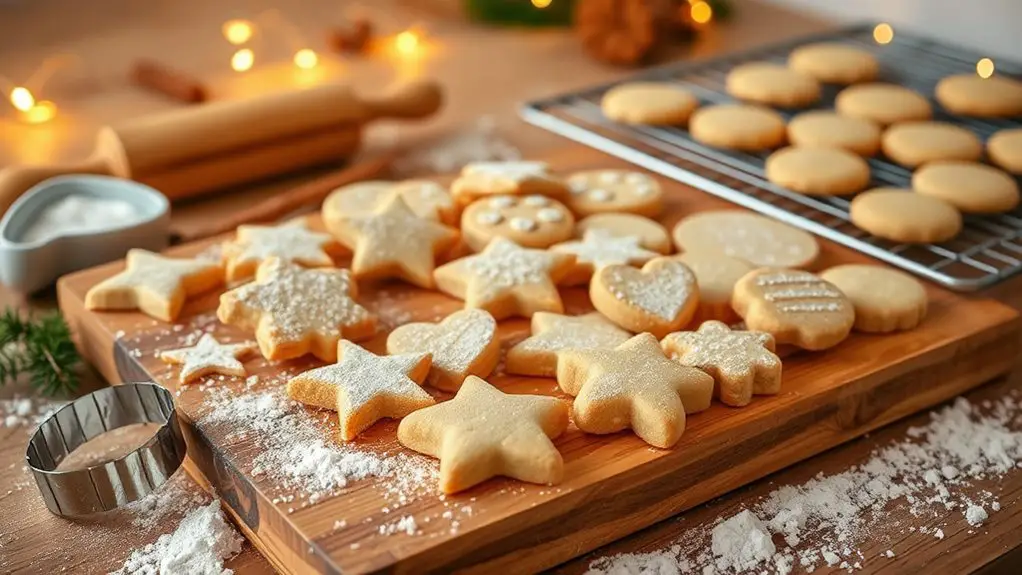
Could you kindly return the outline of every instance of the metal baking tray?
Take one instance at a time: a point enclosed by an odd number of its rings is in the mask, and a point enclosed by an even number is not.
[[[805,196],[774,185],[765,179],[764,162],[769,153],[749,153],[708,147],[693,140],[683,128],[623,125],[607,120],[600,111],[601,95],[617,84],[640,80],[676,83],[694,93],[704,105],[734,101],[725,91],[725,77],[732,67],[750,61],[785,62],[791,50],[803,44],[824,41],[843,42],[872,52],[881,64],[879,80],[903,85],[931,98],[938,80],[954,73],[975,73],[975,65],[983,55],[898,30],[890,43],[882,46],[873,40],[873,25],[858,26],[706,61],[677,63],[649,69],[619,81],[525,104],[519,112],[526,121],[753,210],[768,215],[864,253],[958,291],[977,291],[1022,270],[1022,207],[1010,213],[987,216],[966,216],[963,231],[953,240],[939,244],[901,244],[874,237],[849,223],[849,198]],[[934,101],[935,120],[950,122],[974,131],[983,141],[1000,129],[1022,127],[1022,119],[980,119],[949,115]],[[872,172],[872,186],[910,187],[911,171],[880,157],[869,160]],[[996,59],[997,74],[1022,77],[1022,65]],[[830,109],[840,87],[825,85],[822,99],[815,109]],[[787,119],[804,110],[778,110]]]

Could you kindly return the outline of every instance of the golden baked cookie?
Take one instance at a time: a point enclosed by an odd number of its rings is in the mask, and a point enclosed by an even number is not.
[[[960,74],[946,77],[940,80],[935,89],[936,99],[945,109],[954,114],[979,117],[1010,117],[1022,115],[1022,82],[1005,76],[996,75],[988,78],[983,78],[975,74]]]
[[[497,337],[497,323],[489,313],[480,309],[465,309],[451,314],[438,323],[408,323],[397,327],[387,336],[386,347],[388,354],[401,354],[427,352],[432,356],[432,364],[429,371],[428,382],[431,386],[448,391],[457,391],[467,376],[488,377],[500,359],[500,341]]]
[[[913,243],[934,243],[949,240],[959,233],[962,226],[962,217],[958,210],[951,204],[941,199],[896,188],[876,188],[857,195],[852,201],[850,207],[850,220],[856,226],[876,236],[898,242]]]
[[[571,211],[582,217],[598,213],[632,213],[648,217],[657,217],[663,210],[663,193],[658,181],[643,172],[620,170],[592,170],[572,174],[566,179],[571,193],[566,202]]]
[[[865,157],[872,157],[880,150],[881,131],[878,125],[865,119],[840,115],[832,111],[815,110],[801,113],[788,122],[787,131],[788,139],[793,146],[806,147],[841,148]]]
[[[602,314],[619,326],[634,333],[649,332],[658,337],[682,328],[691,320],[698,306],[699,294],[695,276],[685,264],[674,258],[662,256],[649,261],[640,269],[626,265],[607,265],[595,271],[588,291],[593,305]]]
[[[1007,171],[1017,175],[1022,175],[1022,128],[1000,130],[987,140],[987,152],[991,161]]]
[[[596,312],[578,316],[569,316],[544,312],[537,312],[531,319],[531,336],[520,342],[507,351],[505,362],[505,370],[509,373],[542,377],[555,377],[558,352],[570,349],[613,349],[626,341],[631,337],[630,333],[618,327],[601,314]]]
[[[383,181],[367,181],[343,186],[333,191],[323,203],[322,215],[326,228],[332,231],[332,224],[340,218],[366,216],[376,211],[395,195],[400,195],[412,211],[419,217],[431,220],[437,220],[448,225],[455,225],[457,221],[457,206],[443,185],[427,180],[406,180],[401,182]]]
[[[672,232],[675,244],[680,252],[703,252],[718,253],[745,261],[756,266],[807,267],[815,261],[819,251],[818,243],[809,233],[761,215],[737,210],[714,210],[697,213],[684,218],[677,223]]]
[[[688,251],[675,257],[687,265],[695,275],[699,289],[699,306],[693,323],[701,323],[708,320],[717,320],[728,323],[735,323],[739,318],[730,305],[734,287],[738,280],[747,273],[755,269],[754,265],[742,260],[711,251],[707,252]]]
[[[916,92],[898,85],[881,83],[871,83],[850,86],[839,93],[835,101],[835,109],[840,114],[872,121],[882,126],[908,121],[929,120],[932,115],[932,108],[928,100]]]
[[[929,162],[944,160],[966,160],[971,161],[980,159],[983,152],[983,145],[973,132],[965,128],[945,122],[927,121],[901,122],[891,126],[883,133],[882,146],[884,153],[888,158],[901,165],[913,168]]]
[[[919,281],[906,273],[877,265],[848,264],[830,268],[821,273],[820,277],[839,288],[852,303],[855,313],[854,330],[869,333],[884,333],[911,329],[919,325],[926,315],[928,299],[925,289]]]
[[[619,85],[607,91],[602,98],[601,106],[603,113],[608,119],[618,122],[630,124],[663,125],[684,126],[699,103],[695,96],[686,90],[672,84],[647,82],[634,82]]]
[[[276,257],[286,262],[296,263],[305,267],[333,267],[334,263],[330,255],[338,251],[338,242],[329,234],[310,230],[304,218],[297,218],[276,226],[250,225],[242,225],[237,228],[235,238],[222,244],[222,256],[225,262],[226,280],[230,282],[251,279],[260,263],[271,257]]]
[[[505,237],[524,247],[537,248],[546,248],[571,237],[574,227],[574,217],[569,209],[562,203],[541,195],[519,196],[499,195],[481,198],[468,206],[461,215],[461,227],[465,243],[474,251],[481,251],[494,237]]]
[[[603,230],[614,236],[635,236],[639,238],[639,246],[663,254],[669,254],[672,249],[670,236],[665,228],[657,222],[648,218],[631,214],[606,213],[588,216],[577,223],[574,234],[575,238],[583,238],[586,232],[593,229]]]
[[[765,161],[765,175],[772,183],[803,194],[823,196],[853,194],[867,187],[870,181],[870,166],[859,156],[849,151],[837,148],[822,148],[789,146],[773,153]]]
[[[929,163],[913,173],[912,186],[916,193],[941,199],[949,203],[965,213],[998,213],[1012,210],[1019,202],[1019,189],[1014,177],[997,168],[976,162],[958,161],[942,161]]]
[[[776,148],[784,144],[786,136],[784,119],[780,114],[768,108],[754,105],[732,104],[721,104],[701,108],[694,113],[689,124],[689,130],[692,137],[699,142],[714,147],[752,151],[758,151]]]
[[[242,377],[246,375],[246,371],[240,359],[256,351],[257,347],[255,342],[249,342],[230,344],[221,344],[211,333],[204,333],[196,345],[184,348],[161,351],[158,356],[164,363],[180,365],[179,382],[185,384],[209,374],[218,374]]]
[[[545,162],[535,161],[493,161],[491,162],[474,162],[464,166],[459,176],[451,185],[451,195],[460,206],[466,206],[479,198],[498,195],[542,195],[558,198],[566,198],[568,190],[564,182],[550,173],[549,167]]]
[[[605,230],[597,229],[587,230],[582,239],[555,244],[549,250],[572,254],[576,257],[574,269],[562,280],[561,285],[575,285],[587,283],[595,271],[608,265],[641,265],[661,254],[642,248],[639,236],[616,236]]]
[[[820,82],[838,84],[851,84],[871,81],[878,75],[879,65],[876,59],[867,51],[847,44],[832,42],[823,42],[801,46],[790,53],[788,60],[788,66],[795,70],[812,77]]]
[[[802,108],[817,102],[820,97],[820,87],[818,82],[811,76],[785,66],[768,62],[753,62],[737,66],[728,73],[726,80],[726,89],[729,94],[741,100],[771,106],[786,108]]]

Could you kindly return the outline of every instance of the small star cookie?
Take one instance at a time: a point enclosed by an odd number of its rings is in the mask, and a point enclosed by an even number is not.
[[[398,426],[398,440],[404,447],[440,459],[439,487],[445,493],[453,493],[467,489],[495,476],[502,475],[533,483],[554,484],[561,480],[563,473],[563,459],[551,441],[566,430],[568,423],[568,407],[562,400],[546,396],[505,394],[478,377],[469,376],[453,399],[415,412],[405,417]]]
[[[430,353],[378,356],[347,340],[340,340],[337,349],[338,361],[334,364],[306,371],[290,379],[287,385],[287,393],[290,398],[305,404],[338,411],[341,438],[348,442],[382,418],[399,419],[415,411],[434,404],[434,400],[421,386],[430,368]]]
[[[557,352],[568,349],[612,349],[628,340],[631,334],[615,325],[600,314],[595,312],[579,316],[568,316],[545,312],[539,312],[532,316],[531,325],[532,335],[509,349],[504,360],[507,373],[544,377],[552,377],[556,376]]]
[[[643,248],[640,244],[641,240],[638,236],[620,236],[599,228],[586,230],[581,241],[572,241],[560,243],[551,247],[552,251],[575,254],[576,260],[574,268],[561,283],[565,285],[575,285],[587,283],[597,269],[610,265],[641,265],[661,254]]]
[[[567,194],[567,188],[564,183],[550,173],[548,163],[537,161],[495,161],[491,162],[473,162],[463,168],[460,175],[451,185],[451,194],[460,205],[465,206],[482,197],[497,195],[529,195],[536,194],[558,198],[564,198]]]
[[[371,215],[396,195],[400,195],[408,206],[418,217],[454,226],[457,221],[457,207],[446,189],[438,183],[427,180],[407,180],[402,182],[380,181],[365,181],[343,186],[333,191],[324,202],[321,213],[326,227],[332,232],[334,225],[339,219]]]
[[[357,287],[347,270],[331,269],[308,269],[271,257],[262,263],[257,270],[255,282],[243,285],[221,295],[217,315],[221,322],[247,329],[255,329],[257,342],[264,357],[271,360],[289,359],[311,353],[323,361],[332,362],[336,360],[337,342],[343,337],[352,341],[370,337],[375,333],[376,318],[353,299],[357,293]]]
[[[303,219],[298,218],[277,226],[244,225],[237,227],[236,239],[223,243],[223,256],[226,263],[227,280],[233,282],[248,279],[255,273],[257,267],[268,258],[276,257],[284,261],[296,263],[306,267],[333,267],[334,263],[327,251],[337,249],[337,242],[328,234],[311,231]]]
[[[577,349],[558,352],[557,381],[564,392],[575,397],[572,418],[581,431],[596,434],[608,434],[630,428],[644,441],[656,447],[668,448],[677,443],[684,431],[686,415],[707,409],[710,405],[713,393],[713,378],[698,369],[684,366],[666,357],[657,340],[652,334],[644,333],[633,337],[613,350]]]
[[[428,380],[429,384],[439,389],[450,391],[457,391],[467,376],[487,377],[498,364],[500,353],[500,342],[497,336],[497,323],[487,311],[479,309],[465,309],[453,313],[439,323],[413,323],[399,326],[387,336],[387,353],[394,354],[420,352],[429,352],[433,358]]]
[[[223,269],[220,265],[193,259],[170,258],[141,249],[132,249],[127,253],[125,270],[93,286],[86,294],[85,307],[91,310],[139,310],[153,318],[168,322],[175,321],[187,297],[211,290],[223,283]]]
[[[414,285],[428,289],[434,287],[433,272],[437,256],[451,248],[460,236],[457,230],[416,216],[400,195],[395,195],[375,213],[338,219],[334,224],[332,231],[345,246],[354,251],[350,270],[356,279],[400,278]]]
[[[748,405],[751,401],[752,395],[775,394],[780,391],[782,363],[778,356],[774,354],[774,339],[769,334],[749,331],[733,331],[724,323],[717,321],[706,321],[694,332],[678,332],[670,334],[661,341],[661,345],[668,356],[685,366],[698,368],[713,377],[716,384],[716,394],[724,404],[737,407]]]
[[[240,377],[246,375],[245,369],[239,359],[254,352],[258,348],[254,342],[249,342],[238,344],[221,344],[210,334],[206,333],[199,340],[195,346],[164,351],[159,354],[160,359],[166,363],[181,365],[179,379],[180,383],[185,384],[206,375],[213,373]]]
[[[563,305],[555,284],[569,272],[574,261],[574,256],[535,249],[522,248],[510,240],[499,237],[491,241],[481,253],[456,260],[437,268],[434,274],[438,290],[465,301],[465,307],[485,309],[497,320],[517,315],[527,317],[538,311],[563,312]]]
[[[683,327],[691,320],[698,308],[699,290],[695,276],[687,266],[676,258],[661,256],[650,260],[640,269],[625,265],[610,265],[602,267],[594,273],[590,284],[589,295],[594,307],[606,317],[621,327],[634,333],[649,332],[660,338]]]

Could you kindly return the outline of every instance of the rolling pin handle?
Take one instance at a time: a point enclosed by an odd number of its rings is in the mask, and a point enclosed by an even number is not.
[[[12,165],[0,170],[0,215],[4,214],[17,199],[34,186],[52,177],[71,174],[111,175],[111,168],[105,157],[94,156],[78,164],[54,166],[18,165]]]
[[[443,101],[442,90],[436,82],[430,81],[419,81],[400,85],[392,92],[377,98],[361,100],[363,104],[368,110],[368,116],[367,121],[378,118],[411,119],[423,118],[432,115],[441,108]]]

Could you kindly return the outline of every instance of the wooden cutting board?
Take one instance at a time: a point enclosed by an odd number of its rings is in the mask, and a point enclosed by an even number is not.
[[[206,393],[191,385],[176,398],[189,442],[189,471],[220,494],[246,535],[284,573],[340,573],[433,571],[530,572],[549,567],[671,516],[885,424],[948,399],[1011,369],[1018,347],[1020,324],[1017,312],[993,300],[958,295],[927,284],[932,306],[927,320],[916,330],[888,336],[853,335],[836,348],[823,353],[797,353],[784,359],[784,383],[779,396],[757,398],[745,409],[719,405],[689,418],[687,432],[672,450],[654,450],[629,433],[606,436],[585,435],[572,428],[555,442],[565,458],[565,482],[553,488],[497,478],[459,495],[444,497],[432,492],[415,497],[399,510],[391,511],[382,486],[368,480],[350,485],[347,492],[288,512],[295,502],[273,503],[289,493],[269,479],[252,475],[251,460],[258,449],[252,438],[228,439],[224,430],[195,424]],[[154,351],[180,346],[171,327],[136,313],[96,313],[85,310],[82,302],[89,287],[123,268],[120,262],[65,276],[58,285],[60,305],[88,359],[112,382],[150,379],[175,389],[177,372],[155,360]],[[394,284],[360,285],[360,300],[369,307],[385,309],[390,322],[431,321],[460,308],[460,303],[440,294]],[[665,182],[669,207],[660,220],[669,226],[687,213],[731,205],[679,184]],[[623,166],[621,161],[575,147],[550,161],[558,170]],[[558,394],[555,381],[497,374],[489,381],[508,392]],[[393,421],[373,427],[359,445],[366,450],[400,452]],[[821,267],[868,259],[839,246],[823,242]],[[528,335],[527,320],[507,320],[499,326],[504,349]],[[399,515],[415,515],[420,533],[379,535],[379,527],[392,524]],[[179,324],[216,308],[218,293],[188,303]],[[570,314],[591,309],[584,289],[563,290]],[[250,372],[269,378],[282,369],[258,359],[245,363]],[[188,255],[207,249],[222,238],[176,247],[171,254]],[[456,530],[450,521],[423,521],[465,507],[472,513],[458,513]],[[220,325],[216,335],[239,340],[251,335]],[[382,354],[385,333],[363,345]],[[244,383],[231,379],[219,385],[244,394]],[[348,527],[336,529],[334,523],[344,517]],[[324,424],[324,439],[332,440]]]

